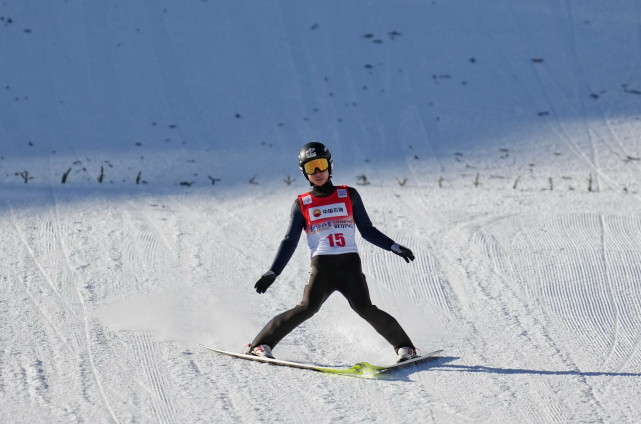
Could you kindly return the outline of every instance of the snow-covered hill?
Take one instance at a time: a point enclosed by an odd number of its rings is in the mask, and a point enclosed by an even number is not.
[[[140,0],[135,2],[70,0],[65,2],[0,2],[0,360],[0,422],[392,422],[637,422],[641,365],[641,196],[641,72],[640,6],[638,1],[494,1],[487,5],[460,1],[272,1]],[[326,141],[335,157],[335,182],[356,185],[376,227],[417,253],[412,265],[359,239],[359,246],[374,303],[396,316],[423,350],[443,346],[446,356],[428,365],[406,369],[380,381],[341,378],[233,360],[198,349],[197,342],[239,351],[273,315],[299,302],[310,261],[304,240],[276,284],[264,296],[254,293],[253,283],[270,265],[287,224],[292,199],[308,187],[295,166],[298,147],[309,140]],[[281,358],[335,365],[394,361],[394,351],[335,294],[318,314],[285,339],[274,352]]]

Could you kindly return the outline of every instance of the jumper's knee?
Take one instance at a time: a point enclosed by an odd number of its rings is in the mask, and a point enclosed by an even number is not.
[[[365,319],[366,319],[375,315],[380,311],[375,305],[369,304],[371,305],[351,305],[352,309],[360,316]]]
[[[297,314],[306,319],[310,318],[314,315],[320,310],[321,304],[302,303],[296,307],[297,311]]]

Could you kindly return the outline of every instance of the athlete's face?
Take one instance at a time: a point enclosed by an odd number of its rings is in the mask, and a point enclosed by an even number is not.
[[[311,183],[317,186],[321,186],[325,184],[329,179],[329,170],[326,170],[321,172],[317,172],[313,174],[308,174],[307,177]]]

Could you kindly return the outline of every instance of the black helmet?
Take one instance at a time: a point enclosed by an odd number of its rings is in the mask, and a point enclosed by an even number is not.
[[[299,168],[306,178],[307,174],[304,169],[304,164],[310,161],[317,159],[324,158],[328,160],[329,166],[329,174],[331,178],[333,167],[333,163],[331,154],[329,150],[323,143],[317,142],[310,142],[303,145],[299,151]]]

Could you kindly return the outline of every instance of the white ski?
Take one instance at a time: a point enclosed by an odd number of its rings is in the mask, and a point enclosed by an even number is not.
[[[352,376],[369,377],[373,377],[379,374],[386,373],[399,368],[417,364],[423,362],[437,358],[442,351],[442,349],[432,351],[416,358],[410,359],[403,362],[385,366],[379,366],[373,365],[367,362],[360,362],[350,367],[326,367],[317,365],[256,356],[247,354],[225,351],[200,344],[198,345],[204,348],[222,354],[238,358],[267,363],[280,366],[284,366],[315,371],[325,373]]]

